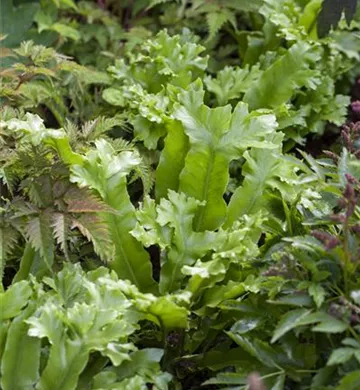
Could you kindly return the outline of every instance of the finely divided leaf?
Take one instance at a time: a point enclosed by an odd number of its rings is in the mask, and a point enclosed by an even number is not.
[[[27,224],[26,229],[26,235],[29,241],[32,245],[34,249],[39,251],[45,262],[48,268],[51,269],[54,259],[54,244],[52,231],[51,226],[52,224],[50,211],[47,210],[39,212],[38,216],[31,218]]]

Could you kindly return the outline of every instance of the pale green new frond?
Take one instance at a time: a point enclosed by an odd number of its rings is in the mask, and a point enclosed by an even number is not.
[[[230,105],[214,108],[210,108],[203,103],[204,93],[201,82],[197,81],[191,85],[188,91],[179,94],[179,102],[174,105],[174,117],[182,123],[185,133],[189,139],[189,149],[186,155],[184,165],[179,178],[179,191],[206,203],[199,209],[195,223],[195,229],[199,231],[204,230],[213,230],[221,226],[226,217],[226,205],[223,198],[229,179],[229,165],[232,160],[240,157],[245,150],[250,147],[259,148],[276,148],[277,144],[273,142],[272,137],[277,126],[276,118],[272,113],[264,111],[257,111],[249,113],[247,104],[240,102],[233,111]]]
[[[228,217],[225,226],[229,226],[241,216],[254,214],[261,209],[267,204],[267,190],[278,190],[285,199],[290,199],[296,192],[296,185],[298,177],[296,173],[299,168],[295,161],[293,162],[281,154],[280,150],[269,150],[254,149],[249,152],[245,152],[244,155],[246,161],[242,169],[242,174],[244,178],[242,185],[235,191],[231,198],[228,208]],[[280,134],[277,134],[277,142],[280,144],[282,138]],[[300,191],[300,186],[297,190]]]
[[[300,41],[295,44],[283,55],[276,59],[274,63],[268,67],[252,85],[244,95],[244,101],[249,104],[249,109],[253,110],[260,108],[274,108],[288,102],[291,97],[301,88],[306,85],[311,86],[313,90],[320,82],[320,75],[318,70],[312,69],[312,65],[321,58],[319,48],[315,48],[306,42]]]
[[[219,31],[223,26],[225,24],[228,22],[232,24],[232,25],[236,30],[236,18],[235,14],[232,10],[225,8],[219,8],[219,9],[212,13],[208,13],[206,16],[209,32],[208,40],[215,38],[215,37]]]
[[[141,208],[137,211],[138,223],[131,233],[146,246],[157,244],[163,249],[167,250],[167,254],[162,265],[160,277],[160,290],[163,292],[172,292],[177,290],[180,286],[184,276],[181,271],[183,266],[192,266],[198,258],[203,256],[216,247],[219,238],[215,232],[206,231],[204,232],[195,232],[193,229],[193,223],[197,210],[202,206],[201,202],[193,198],[188,197],[183,193],[177,193],[170,190],[168,194],[168,199],[162,198],[159,205],[155,206],[154,200],[147,199]]]

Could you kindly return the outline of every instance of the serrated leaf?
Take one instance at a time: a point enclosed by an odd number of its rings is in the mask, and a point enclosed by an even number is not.
[[[78,164],[82,162],[81,156],[73,152],[70,146],[69,140],[65,132],[61,130],[46,129],[42,119],[37,115],[32,114],[28,112],[25,116],[26,120],[12,119],[6,124],[9,129],[22,135],[21,142],[30,143],[35,146],[39,145],[43,142],[56,149],[63,160],[65,164]]]
[[[38,216],[31,218],[27,224],[26,229],[26,235],[33,248],[39,251],[49,269],[51,269],[54,259],[54,243],[51,226],[51,213],[48,211],[43,211],[38,214]]]
[[[7,257],[17,242],[19,235],[17,231],[9,225],[0,226],[0,284],[2,283],[4,270],[5,269],[6,261]]]
[[[275,368],[277,365],[278,353],[267,343],[258,339],[239,335],[239,334],[231,332],[226,333],[240,346],[247,352],[252,356],[256,358],[256,359],[267,367]]]
[[[72,188],[65,193],[64,199],[68,206],[67,211],[73,213],[86,213],[109,212],[116,212],[98,197],[83,189],[76,188]]]
[[[71,228],[78,228],[80,231],[89,241],[93,243],[95,252],[100,256],[103,261],[109,261],[113,253],[113,250],[110,233],[108,227],[104,218],[99,215],[95,214],[83,214],[71,220]]]
[[[331,354],[329,359],[327,363],[327,365],[333,365],[342,364],[344,363],[353,357],[355,350],[352,348],[343,347],[345,348],[339,348],[334,350]]]
[[[67,247],[68,231],[68,230],[70,226],[70,220],[65,214],[59,213],[54,213],[52,217],[52,225],[51,225],[53,229],[55,239],[57,243],[60,247],[64,254],[67,259],[69,259],[69,255]]]
[[[324,312],[319,311],[317,312],[311,312],[311,310],[302,309],[298,309],[283,315],[275,330],[273,335],[272,342],[276,341],[286,333],[291,330],[297,327],[316,323],[320,323],[313,327],[312,331],[324,332],[333,333],[339,333],[343,332],[348,328],[348,324],[335,318]]]
[[[314,300],[317,307],[318,308],[320,308],[323,303],[325,299],[326,293],[325,289],[319,284],[315,283],[312,283],[308,289],[310,295]]]
[[[208,41],[212,40],[225,23],[230,22],[236,30],[236,20],[235,13],[231,10],[223,7],[218,9],[214,12],[207,13],[206,18],[208,26],[209,32]]]
[[[273,343],[279,339],[285,334],[291,330],[302,324],[303,320],[311,314],[311,310],[303,309],[298,309],[291,311],[282,316],[280,321],[277,326],[273,334],[271,341]]]
[[[328,316],[328,318],[320,323],[320,324],[312,328],[312,331],[316,332],[335,333],[341,333],[347,330],[349,326],[348,323],[342,321],[330,316]]]

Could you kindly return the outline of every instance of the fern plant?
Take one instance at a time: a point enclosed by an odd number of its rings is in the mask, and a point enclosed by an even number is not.
[[[306,150],[305,141],[325,131],[327,121],[337,125],[345,121],[349,100],[347,86],[358,70],[358,22],[334,24],[327,38],[317,35],[318,16],[330,3],[317,0],[205,1],[84,1],[54,0],[37,4],[32,29],[34,41],[49,33],[55,39],[51,48],[27,41],[1,51],[7,68],[1,69],[0,158],[0,387],[6,390],[29,388],[66,390],[135,389],[254,388],[310,390],[359,389],[359,207],[360,191],[359,150],[359,123],[342,128],[342,144],[317,159],[293,145]],[[5,10],[13,16],[11,1]],[[17,10],[33,8],[18,5]]]
[[[97,102],[97,97],[89,94],[90,85],[107,84],[108,78],[106,74],[80,65],[74,62],[68,57],[58,53],[54,49],[39,45],[35,45],[32,41],[22,42],[20,47],[10,51],[5,55],[12,58],[13,62],[11,66],[0,71],[1,82],[0,97],[5,104],[15,107],[21,106],[23,108],[37,113],[46,119],[61,126],[65,124],[65,118],[70,116],[81,118],[81,120],[92,119]],[[70,99],[72,108],[71,110],[67,99]]]

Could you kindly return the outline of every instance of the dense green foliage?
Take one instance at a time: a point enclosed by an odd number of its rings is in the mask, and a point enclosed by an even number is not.
[[[320,0],[188,0],[84,1],[60,0],[42,1],[6,0],[1,3],[0,136],[0,387],[4,390],[204,389],[263,390],[359,390],[360,380],[360,122],[351,122],[349,114],[350,90],[360,72],[360,18],[350,4],[325,26],[316,25],[325,19],[327,3]],[[326,152],[314,156],[309,153],[309,142],[319,142],[330,134],[335,141]],[[359,103],[354,102],[352,116],[359,118]]]

